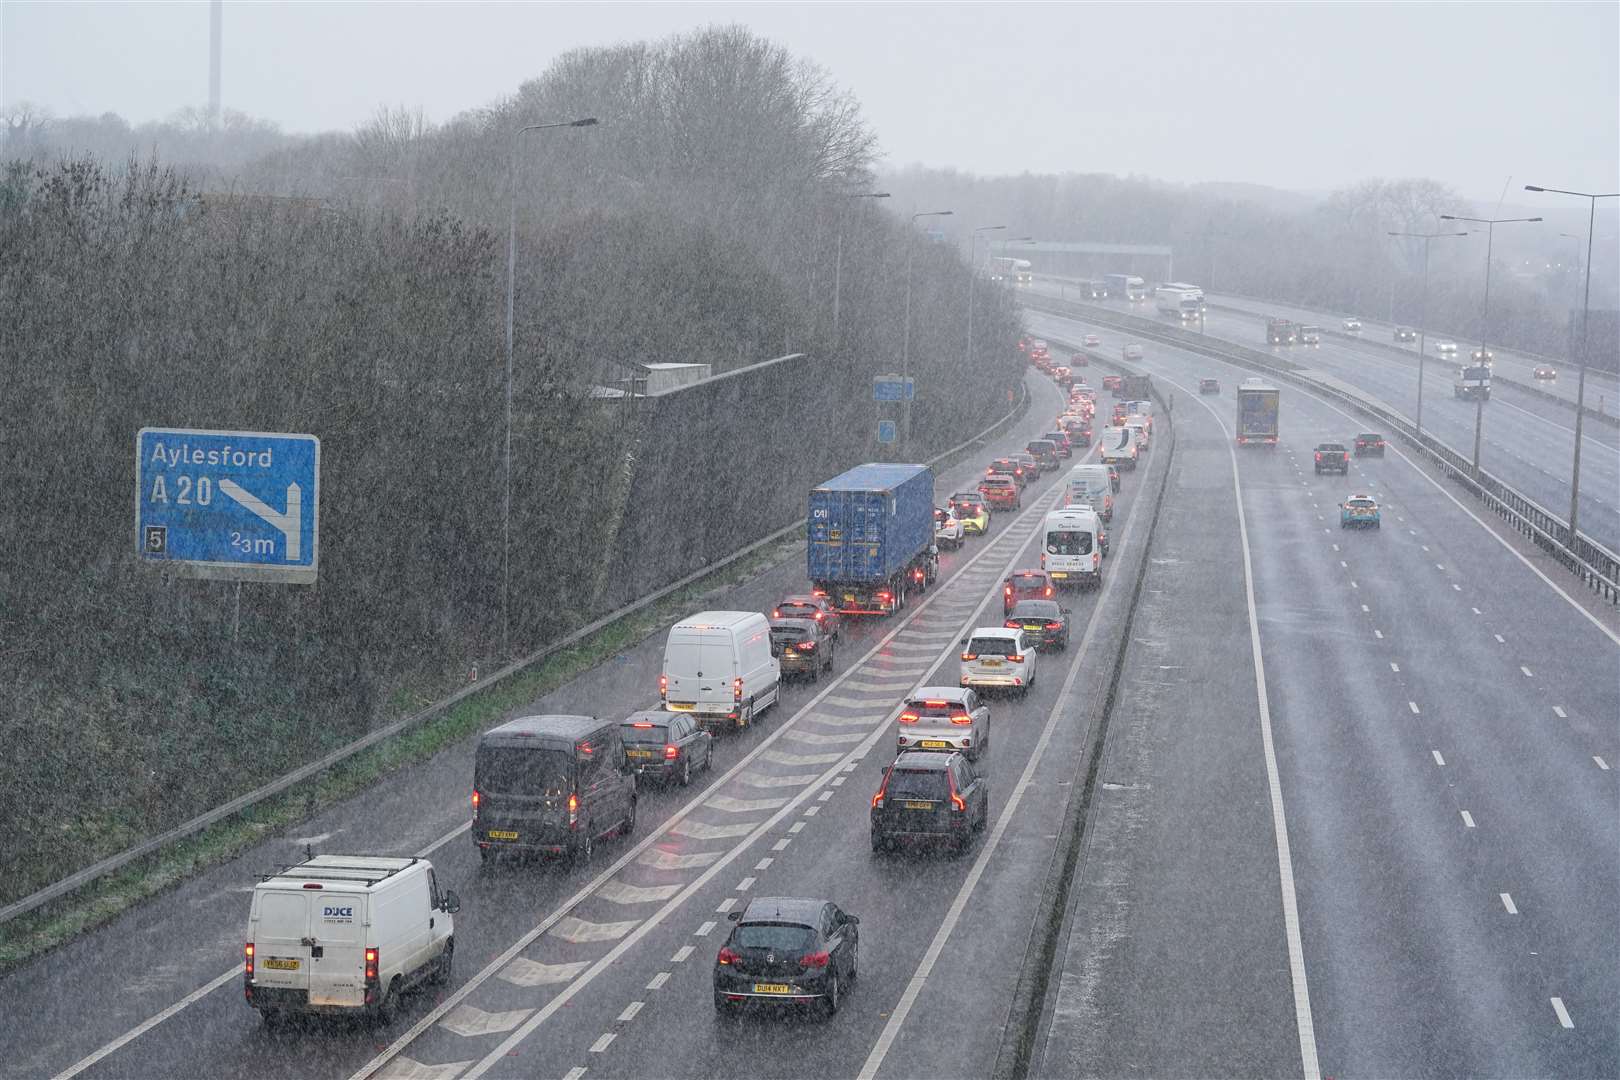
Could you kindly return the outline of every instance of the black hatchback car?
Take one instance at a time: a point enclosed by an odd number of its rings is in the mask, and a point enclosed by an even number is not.
[[[945,841],[959,853],[968,847],[974,833],[982,830],[988,821],[988,781],[964,755],[955,752],[905,751],[887,769],[878,792],[874,795],[870,815],[872,851],[891,850],[905,842]]]
[[[639,776],[664,780],[676,780],[683,786],[690,785],[692,772],[712,768],[713,737],[689,714],[655,710],[635,712],[620,723],[620,736],[628,760]]]
[[[1009,628],[1021,628],[1043,649],[1066,649],[1069,643],[1069,611],[1052,600],[1028,599],[1018,601],[1006,616],[1005,626]]]
[[[782,675],[798,674],[815,683],[823,671],[832,672],[835,661],[835,640],[822,623],[807,618],[771,618],[769,622],[771,651],[778,659]]]
[[[717,954],[713,975],[714,1007],[721,1014],[734,1013],[749,1003],[819,1004],[829,1017],[839,1009],[844,991],[857,979],[859,920],[828,900],[785,897],[758,897],[743,910],[727,915],[735,925]]]

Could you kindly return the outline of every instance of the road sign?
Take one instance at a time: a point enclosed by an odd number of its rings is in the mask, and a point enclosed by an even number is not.
[[[873,384],[873,401],[913,401],[915,394],[914,380],[909,377],[903,377],[895,372],[874,377]]]
[[[879,443],[894,443],[897,438],[897,425],[895,420],[879,420],[877,436]]]
[[[136,542],[141,558],[189,577],[305,584],[315,583],[318,568],[319,438],[305,434],[142,428],[137,436]]]

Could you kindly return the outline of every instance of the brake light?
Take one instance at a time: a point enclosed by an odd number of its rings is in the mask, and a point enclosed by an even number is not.
[[[971,725],[973,721],[971,716],[964,712],[951,715],[951,723],[957,725]]]
[[[721,965],[730,965],[739,959],[739,955],[729,948],[729,945],[721,948],[717,956],[717,963]]]
[[[653,726],[652,722],[644,721],[632,722],[632,728],[645,729],[652,728]]]
[[[1012,663],[1022,663],[1025,659],[1022,654],[1012,654],[1007,657],[1007,660]]]
[[[255,946],[253,942],[247,942],[244,949],[245,976],[251,978],[254,973]]]
[[[1046,624],[1046,629],[1051,630],[1060,630],[1062,627],[1062,622],[1051,621]]]
[[[1316,452],[1314,456],[1315,460],[1319,462],[1322,458],[1321,452]]]
[[[812,641],[800,641],[794,643],[793,647],[802,652],[811,652],[816,648],[816,643]]]
[[[898,718],[900,723],[917,723],[920,717],[920,714],[913,712],[903,712]]]
[[[365,969],[365,979],[368,984],[375,985],[379,982],[380,953],[376,947],[366,948],[364,955]]]
[[[817,951],[819,952],[808,953],[801,957],[801,965],[807,968],[822,968],[827,966],[830,960],[830,954],[826,951]]]
[[[733,680],[734,701],[742,701],[743,684],[743,680],[739,677]]]
[[[773,609],[771,616],[773,618],[780,618],[781,614],[779,609]]]
[[[666,744],[664,751],[664,756],[666,760],[675,760],[678,756],[679,751],[677,746],[672,744]]]
[[[1048,585],[1045,589],[1045,594],[1047,597],[1051,597],[1054,591],[1052,586]]]
[[[659,693],[661,699],[667,699],[668,689],[668,677],[666,673],[659,676]]]
[[[1013,591],[1011,585],[1005,585],[1004,588],[1004,593],[1007,597],[1011,596]]]
[[[570,827],[574,827],[577,823],[578,799],[577,793],[571,793],[567,802]]]
[[[886,602],[890,601],[892,599],[892,595],[886,591],[877,593],[879,600]]]
[[[475,815],[480,807],[481,799],[481,794],[477,789],[473,789],[471,796],[471,802]]]
[[[814,617],[816,621],[823,621],[826,616],[826,612],[817,612]]]
[[[1021,624],[1017,619],[1007,619],[1004,624],[1005,627],[1010,628],[1018,628]]]
[[[978,654],[967,652],[960,654],[960,659],[963,661],[972,661],[978,659]]]

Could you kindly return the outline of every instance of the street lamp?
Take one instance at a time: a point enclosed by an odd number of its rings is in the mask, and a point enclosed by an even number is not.
[[[1430,243],[1433,239],[1467,236],[1468,232],[1422,233],[1390,231],[1386,234],[1392,237],[1404,237],[1424,240],[1424,260],[1423,283],[1420,305],[1419,336],[1419,375],[1417,395],[1416,418],[1417,435],[1420,443],[1422,437],[1421,422],[1423,395],[1424,372],[1426,355],[1426,307]]]
[[[969,282],[969,301],[967,323],[967,349],[966,353],[967,367],[971,372],[973,352],[973,331],[974,287],[977,270],[975,253],[976,249],[977,235],[982,232],[1005,230],[1007,226],[1003,224],[977,227],[970,231]]]
[[[1564,194],[1590,199],[1590,206],[1581,331],[1581,349],[1576,408],[1575,441],[1571,483],[1571,505],[1568,525],[1569,529],[1568,543],[1572,547],[1576,538],[1581,448],[1584,407],[1584,386],[1586,378],[1588,353],[1588,329],[1593,228],[1595,224],[1595,205],[1598,198],[1620,198],[1620,193],[1589,193],[1525,185],[1526,191]]]
[[[513,132],[510,152],[509,183],[510,196],[505,334],[506,381],[505,394],[504,494],[503,511],[503,582],[501,606],[501,627],[502,657],[509,656],[510,538],[512,488],[511,454],[513,407],[513,359],[515,280],[515,239],[518,143],[521,136],[528,132],[561,128],[583,128],[597,125],[598,119],[591,117],[559,122],[529,125],[518,128]]]
[[[842,239],[843,233],[843,215],[840,214],[836,232],[835,253],[835,273],[833,327],[834,348],[839,345],[841,286]],[[885,199],[891,197],[889,192],[874,192],[872,193],[850,193],[843,197],[850,199]]]
[[[907,259],[902,362],[902,387],[909,379],[909,344],[911,317],[912,274],[915,248],[914,238],[909,231],[906,237],[907,249]],[[909,450],[909,438],[911,407],[911,394],[904,396],[902,446]],[[910,219],[911,224],[921,217],[953,216],[952,209],[913,213]]]
[[[1541,222],[1541,217],[1498,219],[1489,219],[1452,215],[1440,215],[1441,220],[1487,224],[1487,256],[1482,320],[1480,336],[1482,353],[1487,350],[1490,283],[1490,277],[1495,224]],[[1479,480],[1483,406],[1484,397],[1476,394],[1476,421],[1474,437],[1473,471],[1475,482]]]

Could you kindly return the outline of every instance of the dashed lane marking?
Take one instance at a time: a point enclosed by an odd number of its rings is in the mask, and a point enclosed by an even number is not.
[[[1602,756],[1594,755],[1593,760],[1602,771],[1609,771],[1610,767],[1606,761]]]
[[[1383,639],[1384,635],[1382,634],[1381,630],[1375,629],[1374,631],[1375,637],[1379,639]]]
[[[694,947],[690,945],[683,945],[677,949],[675,953],[671,956],[671,963],[681,963],[686,961],[693,953]]]
[[[1470,812],[1466,810],[1461,810],[1460,814],[1466,828],[1470,829],[1475,828],[1475,822]]]
[[[796,834],[802,831],[805,827],[807,823],[803,821],[792,823],[788,830],[790,834]],[[818,810],[818,807],[812,806],[809,810]]]
[[[1508,914],[1515,915],[1520,914],[1510,894],[1506,892],[1501,892],[1499,896],[1504,907]]]
[[[766,856],[758,860],[754,867],[755,871],[763,871],[769,868],[774,861],[774,857]]]
[[[727,897],[716,907],[715,911],[722,914],[730,912],[737,903],[737,898],[733,897]]]
[[[785,850],[791,842],[789,838],[780,838],[772,846],[771,850],[779,852]]]
[[[749,876],[740,880],[738,884],[735,888],[735,891],[748,891],[755,883],[757,879],[753,876]]]
[[[627,1022],[633,1019],[636,1015],[644,1006],[644,1001],[632,1001],[621,1013],[617,1018],[618,1022]]]
[[[1408,701],[1409,707],[1412,714],[1416,715],[1421,713],[1421,710],[1415,701]]]
[[[1505,638],[1500,634],[1494,634],[1493,636],[1498,643],[1505,643]]]
[[[713,825],[687,818],[669,830],[671,834],[684,836],[697,840],[707,840],[738,837],[747,835],[758,825],[758,821],[752,821],[726,825]],[[665,899],[679,890],[680,885],[658,887],[667,891],[658,899]]]
[[[1396,662],[1390,661],[1389,665],[1392,671],[1392,672],[1399,673],[1400,669]]]
[[[1575,1026],[1560,996],[1550,997],[1550,1001],[1561,1026],[1566,1029],[1571,1029]]]
[[[1525,677],[1534,677],[1532,671],[1527,666],[1521,665],[1520,669]]]
[[[821,804],[813,804],[805,808],[803,812],[803,817],[813,817],[817,815],[821,808]]]
[[[589,1052],[594,1053],[600,1053],[604,1052],[616,1037],[616,1033],[608,1032],[600,1036],[589,1048]]]
[[[1436,750],[1431,750],[1431,753],[1435,762],[1439,766],[1444,767],[1445,763],[1444,759],[1440,751]]]
[[[579,1080],[586,1075],[587,1069],[582,1066],[576,1066],[564,1074],[563,1080]]]
[[[522,987],[532,987],[565,983],[570,981],[588,966],[588,961],[558,964],[547,964],[520,956],[515,958],[500,971],[498,977],[505,982]]]
[[[598,895],[610,902],[622,905],[629,905],[666,900],[682,887],[677,884],[644,887],[631,885],[617,880],[606,882],[599,890]]]
[[[707,937],[718,923],[713,920],[704,920],[694,932],[694,936],[701,937]]]
[[[668,980],[671,973],[667,971],[661,971],[654,975],[645,988],[648,990],[659,990]]]
[[[532,1013],[534,1009],[523,1009],[501,1012],[487,1012],[466,1004],[458,1006],[441,1020],[439,1026],[461,1037],[473,1037],[510,1031],[521,1023]]]

